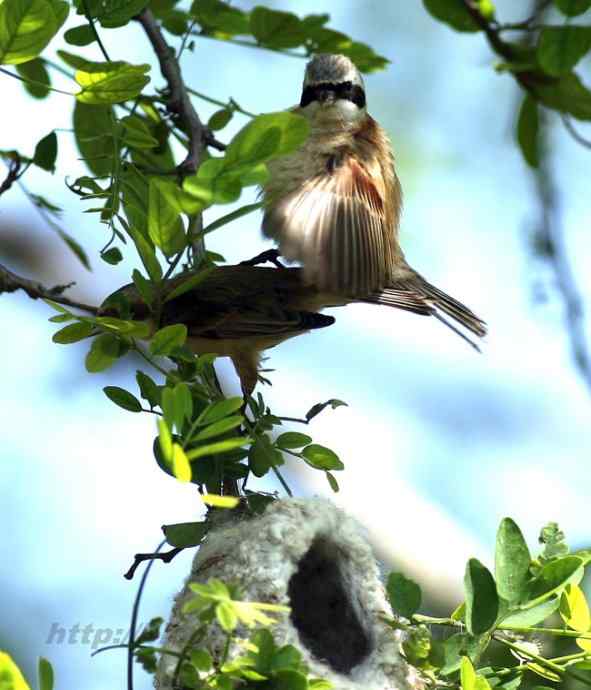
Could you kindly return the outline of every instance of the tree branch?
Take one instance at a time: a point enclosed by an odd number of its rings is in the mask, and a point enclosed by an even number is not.
[[[0,185],[0,196],[11,188],[15,182],[17,182],[24,172],[24,170],[21,172],[22,161],[18,153],[14,151],[14,155],[10,157],[8,164],[7,162],[8,171],[7,175],[3,182]]]
[[[175,56],[175,52],[166,42],[161,30],[150,9],[146,7],[136,18],[142,26],[157,56],[162,74],[168,85],[167,110],[177,118],[179,127],[186,133],[189,139],[188,153],[186,159],[177,167],[181,175],[194,174],[199,166],[202,148],[205,140],[206,130],[193,106],[183,80],[179,64]]]
[[[94,314],[98,313],[97,307],[75,301],[63,296],[62,293],[74,285],[74,283],[63,285],[57,285],[51,288],[47,288],[40,283],[21,277],[13,273],[0,264],[0,293],[11,293],[21,289],[32,299],[48,299],[60,304],[76,308]]]
[[[133,564],[124,575],[125,578],[129,580],[133,579],[135,572],[141,563],[145,561],[153,562],[155,560],[161,560],[166,563],[168,563],[186,547],[176,547],[164,553],[155,552],[153,553],[145,553],[135,554]]]

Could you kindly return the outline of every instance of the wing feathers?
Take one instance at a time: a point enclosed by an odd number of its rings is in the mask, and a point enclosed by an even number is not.
[[[278,200],[267,210],[263,223],[265,234],[278,239],[281,252],[287,259],[302,261],[306,279],[322,290],[328,290],[354,297],[362,297],[382,288],[385,284],[390,270],[385,251],[387,238],[394,235],[393,219],[387,217],[383,198],[364,168],[351,155],[343,155],[339,161],[339,165],[308,181],[291,194]]]

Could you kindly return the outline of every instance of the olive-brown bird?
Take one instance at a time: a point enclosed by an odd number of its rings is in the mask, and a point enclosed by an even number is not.
[[[268,162],[269,179],[262,189],[266,209],[263,221],[264,234],[275,239],[283,257],[302,262],[305,280],[326,295],[326,304],[333,303],[335,295],[351,299],[363,299],[414,311],[416,302],[432,307],[431,312],[440,318],[443,312],[479,337],[486,334],[485,323],[466,307],[429,283],[409,266],[399,245],[399,225],[402,203],[401,187],[395,171],[393,154],[387,133],[367,112],[363,79],[354,64],[344,55],[319,54],[307,64],[300,104],[291,111],[308,118],[311,133],[301,147],[291,154]]]
[[[251,395],[256,385],[262,352],[279,344],[285,340],[334,323],[334,317],[317,313],[328,306],[341,306],[356,300],[337,295],[330,296],[304,280],[302,268],[272,268],[253,265],[254,260],[243,265],[216,266],[194,287],[175,297],[167,299],[173,290],[188,279],[187,274],[181,274],[167,283],[158,324],[152,322],[152,330],[179,323],[186,325],[188,332],[187,345],[197,354],[214,353],[231,358],[240,380],[243,393],[246,397]],[[435,315],[435,310],[428,300],[405,289],[392,289],[386,292],[372,296],[365,301],[397,307],[425,315]],[[116,315],[121,296],[125,296],[133,319],[152,320],[150,310],[142,301],[134,285],[130,284],[120,289],[105,300],[101,309],[101,315]],[[476,316],[458,304],[458,310],[477,320]]]

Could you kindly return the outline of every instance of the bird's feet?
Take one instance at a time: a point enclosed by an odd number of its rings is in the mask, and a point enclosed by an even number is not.
[[[278,268],[286,268],[279,260],[280,252],[276,249],[271,249],[263,252],[253,258],[249,260],[242,261],[240,265],[254,266],[268,262],[272,263],[274,265]]]

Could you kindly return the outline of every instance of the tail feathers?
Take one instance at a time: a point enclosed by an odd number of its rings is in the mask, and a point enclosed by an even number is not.
[[[479,351],[478,345],[465,335],[455,324],[444,317],[448,317],[479,337],[486,336],[486,323],[467,307],[428,282],[417,273],[413,272],[412,276],[395,282],[392,286],[385,289],[368,297],[366,301],[399,308],[421,314],[432,315],[465,340],[473,347]]]

